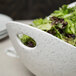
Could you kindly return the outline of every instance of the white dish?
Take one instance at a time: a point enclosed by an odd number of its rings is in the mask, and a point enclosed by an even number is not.
[[[0,40],[1,39],[7,36],[6,32],[7,33],[6,27],[6,23],[8,23],[8,21],[12,21],[12,17],[11,19],[9,16],[2,14],[0,14],[0,35],[2,35],[4,36],[0,36]],[[4,35],[4,34],[5,34],[6,35]]]
[[[8,36],[8,33],[5,34],[0,36],[0,40]]]
[[[76,47],[72,46],[72,45],[65,42],[61,40],[56,37],[45,32],[40,30],[40,29],[35,28],[27,25],[28,24],[24,24],[16,22],[9,22],[7,25],[8,32],[11,40],[17,52],[20,57],[21,60],[24,64],[31,72],[37,76],[76,76]],[[20,40],[18,39],[17,35],[22,33],[25,34],[33,38],[36,42],[36,46],[34,48],[30,48],[22,44]]]
[[[7,30],[5,30],[1,32],[0,31],[0,35],[4,35],[3,34],[7,33]]]

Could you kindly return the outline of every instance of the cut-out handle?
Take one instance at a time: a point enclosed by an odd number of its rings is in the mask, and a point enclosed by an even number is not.
[[[15,44],[13,45],[19,48],[20,47],[24,48],[28,50],[31,50],[36,49],[36,48],[41,46],[42,44],[41,45],[41,40],[42,40],[44,36],[43,37],[44,34],[40,32],[45,32],[43,31],[42,31],[39,29],[33,27],[26,24],[24,24],[17,22],[11,21],[13,22],[9,22],[7,25],[7,28],[8,32],[13,44]],[[18,34],[22,34],[22,33],[29,36],[35,40],[36,42],[36,47],[32,48],[30,48],[21,44],[21,41],[19,40],[17,36]],[[44,41],[44,40],[43,39],[43,41]]]

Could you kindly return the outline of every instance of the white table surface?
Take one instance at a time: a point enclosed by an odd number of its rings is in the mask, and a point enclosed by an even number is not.
[[[27,76],[28,73],[26,70],[24,65],[20,62],[19,58],[17,58],[11,57],[6,55],[5,50],[10,47],[12,47],[12,44],[9,38],[9,37],[6,38],[0,41],[0,76]],[[28,24],[31,24],[32,22],[32,20],[21,20],[23,21],[18,21],[20,22]],[[26,71],[27,72],[27,73],[26,75]]]

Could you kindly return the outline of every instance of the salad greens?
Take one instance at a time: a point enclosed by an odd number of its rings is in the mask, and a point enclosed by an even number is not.
[[[43,19],[42,18],[34,20],[32,25],[31,26],[38,28],[49,33],[50,34],[52,34],[57,37],[75,46],[76,46],[76,6],[69,8],[68,9],[68,5],[64,5],[60,8],[58,9],[60,10],[56,10],[49,16],[49,20],[47,17]],[[25,45],[32,47],[35,46],[36,45],[35,41],[28,36],[27,35],[23,35],[23,38],[22,36],[21,40]],[[31,43],[28,42],[32,41],[31,42]],[[32,42],[32,46],[31,45]]]
[[[30,37],[26,35],[23,34],[22,37],[19,37],[22,43],[24,43],[24,45],[26,45],[30,47],[35,47],[36,46],[36,42]]]

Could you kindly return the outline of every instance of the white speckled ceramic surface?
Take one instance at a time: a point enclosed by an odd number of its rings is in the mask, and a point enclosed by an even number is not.
[[[18,55],[19,55],[21,60],[28,69],[37,76],[76,76],[76,47],[73,46],[55,37],[54,36],[47,33],[43,31],[42,31],[39,29],[29,26],[28,25],[16,22],[9,22],[7,25],[8,32],[12,42],[14,46],[17,51]],[[31,48],[30,48],[22,44],[20,40],[18,39],[17,35],[21,33],[25,34],[31,37],[35,40],[37,45],[35,46],[37,47]]]

